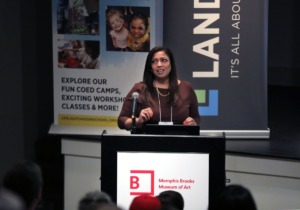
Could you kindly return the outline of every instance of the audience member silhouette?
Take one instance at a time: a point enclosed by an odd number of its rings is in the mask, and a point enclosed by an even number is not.
[[[0,210],[25,210],[24,204],[22,200],[18,196],[11,192],[5,189],[0,189]]]
[[[28,160],[24,160],[19,162],[12,166],[12,167],[4,176],[3,183],[3,187],[9,190],[14,193],[21,198],[24,202],[27,210],[35,210],[40,202],[42,195],[43,180],[42,176],[42,172],[40,166],[33,162]]]
[[[99,210],[102,205],[107,204],[113,204],[111,197],[106,193],[98,190],[97,190],[86,193],[81,199],[80,199],[78,207],[78,210]]]
[[[106,204],[102,204],[96,209],[99,210],[123,210],[116,205],[117,204],[111,203],[104,203]]]
[[[211,201],[209,205],[208,210],[223,210],[227,209],[234,210],[257,210],[256,205],[253,197],[250,191],[246,188],[240,185],[229,185],[225,187],[225,188],[221,193],[217,194],[217,196]]]
[[[171,190],[167,190],[162,192],[157,196],[159,199],[163,207],[168,207],[168,209],[172,207],[178,210],[183,210],[184,208],[184,201],[183,197],[179,192]]]
[[[161,206],[160,200],[156,197],[151,196],[147,194],[143,194],[138,196],[133,199],[130,205],[129,210],[160,210]]]
[[[176,207],[167,205],[168,206],[163,206],[159,209],[162,210],[178,210]]]

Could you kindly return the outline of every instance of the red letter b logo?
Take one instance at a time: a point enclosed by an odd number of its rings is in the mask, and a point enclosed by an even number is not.
[[[139,178],[136,176],[130,176],[130,189],[135,189],[139,188]]]

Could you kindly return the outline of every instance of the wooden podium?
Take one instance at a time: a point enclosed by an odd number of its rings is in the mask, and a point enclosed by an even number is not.
[[[110,135],[104,134],[101,138],[101,190],[107,192],[121,207],[128,208],[133,197],[142,193],[148,193],[156,196],[160,191],[171,190],[179,191],[183,196],[186,202],[186,208],[190,210],[197,209],[206,209],[210,198],[212,198],[216,192],[225,186],[225,139],[221,137],[180,136],[170,135]]]

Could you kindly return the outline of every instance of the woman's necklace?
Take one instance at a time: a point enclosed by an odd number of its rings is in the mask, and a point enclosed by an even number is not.
[[[159,93],[161,92],[159,91],[157,86],[156,81],[154,81],[154,85],[156,89],[158,94],[157,95],[159,107],[159,112],[160,120],[158,124],[161,125],[173,125],[172,116],[172,104],[171,107],[170,115],[171,117],[170,122],[162,122],[162,118],[161,107],[160,97],[158,96],[162,96],[164,97],[168,96],[170,93],[170,91],[166,94]]]
[[[159,91],[158,87],[157,90],[160,96],[165,97],[169,95],[170,94],[170,90],[167,94],[163,94]]]
[[[162,94],[159,90],[157,86],[156,81],[154,81],[154,85],[157,90],[158,94],[163,97],[165,97],[169,95],[170,94],[170,90],[167,94]]]

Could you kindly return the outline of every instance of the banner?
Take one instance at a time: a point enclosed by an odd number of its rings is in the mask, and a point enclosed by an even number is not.
[[[106,126],[117,127],[116,121],[123,103],[123,99],[134,83],[142,80],[145,60],[150,48],[162,44],[162,0],[132,0],[128,1],[120,0],[52,0],[53,14],[53,67],[54,79],[54,125]]]
[[[267,0],[261,0],[203,1],[198,0],[190,1],[179,1],[165,0],[165,5],[169,5],[165,9],[164,30],[164,44],[172,49],[176,57],[180,78],[191,82],[198,96],[199,110],[202,117],[201,124],[201,130],[216,131],[231,133],[237,132],[238,137],[257,134],[261,137],[268,137],[267,106],[267,28],[268,4]]]
[[[262,138],[269,137],[267,117],[267,30],[268,0],[241,0],[223,1],[217,0],[203,2],[199,0],[189,1],[155,0],[53,0],[53,43],[54,87],[54,125],[75,125],[117,127],[116,121],[123,103],[124,98],[134,83],[142,80],[144,65],[147,53],[152,47],[163,44],[169,47],[174,53],[180,78],[191,82],[197,94],[201,119],[201,128],[200,135],[212,132],[224,132],[227,137],[257,137]],[[143,22],[143,27],[133,26],[142,31],[138,40],[133,40],[132,32],[129,26],[134,15],[140,15]]]

